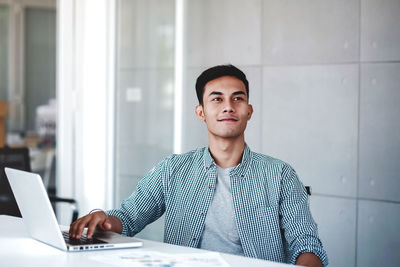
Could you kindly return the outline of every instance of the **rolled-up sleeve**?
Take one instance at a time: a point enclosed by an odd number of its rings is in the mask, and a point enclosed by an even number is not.
[[[328,265],[328,258],[320,240],[318,234],[317,225],[312,217],[309,206],[307,193],[304,186],[299,179],[295,171],[290,166],[285,165],[282,170],[282,179],[280,205],[281,226],[285,237],[286,246],[288,251],[288,262],[294,264],[299,255],[306,252],[310,252],[319,257],[324,267]]]
[[[133,236],[142,230],[147,225],[161,217],[165,211],[165,205],[163,187],[163,181],[168,174],[167,158],[158,164],[141,179],[132,195],[127,199],[122,202],[119,209],[109,210],[106,212],[108,215],[117,217],[121,222],[123,228],[122,235]]]

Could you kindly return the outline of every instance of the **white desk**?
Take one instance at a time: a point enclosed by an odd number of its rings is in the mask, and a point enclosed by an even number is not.
[[[110,266],[91,259],[96,255],[104,255],[107,253],[114,253],[123,251],[138,250],[154,251],[168,253],[203,253],[208,251],[192,248],[179,246],[146,240],[142,240],[144,244],[142,248],[113,250],[92,251],[82,252],[71,252],[67,253],[30,238],[27,233],[25,226],[22,219],[10,216],[0,215],[0,267],[28,266],[32,267],[39,266],[55,266],[59,267],[64,266],[71,266],[78,267],[83,266],[87,267],[96,266]],[[232,266],[237,266],[256,267],[260,266],[267,267],[283,267],[288,265],[267,261],[225,254],[221,254],[224,259]]]

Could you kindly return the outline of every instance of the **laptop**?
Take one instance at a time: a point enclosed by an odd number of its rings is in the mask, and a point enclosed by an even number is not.
[[[5,168],[5,172],[10,184],[19,208],[30,236],[35,239],[49,245],[65,251],[77,251],[98,250],[124,248],[133,248],[143,246],[142,242],[134,238],[123,236],[114,232],[97,230],[95,232],[92,239],[88,239],[83,234],[81,239],[69,239],[68,227],[64,227],[62,232],[58,223],[40,175],[10,168]]]

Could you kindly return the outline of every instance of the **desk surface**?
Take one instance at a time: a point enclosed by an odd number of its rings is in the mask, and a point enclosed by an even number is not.
[[[204,250],[167,244],[148,240],[142,240],[144,244],[142,248],[113,250],[93,251],[68,253],[57,249],[35,240],[29,237],[24,224],[23,219],[4,215],[0,215],[0,267],[27,266],[72,266],[76,267],[83,266],[87,267],[96,266],[109,266],[109,265],[92,259],[97,255],[107,255],[108,253],[125,252],[141,250],[168,253],[174,254],[179,253],[202,253],[209,252]],[[247,266],[256,267],[260,266],[269,267],[283,267],[289,265],[267,261],[220,253],[230,266]]]

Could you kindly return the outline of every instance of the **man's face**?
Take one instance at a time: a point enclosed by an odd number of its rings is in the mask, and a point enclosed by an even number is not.
[[[228,138],[235,138],[243,136],[248,120],[250,119],[253,112],[252,106],[248,102],[248,97],[244,83],[240,80],[231,76],[224,76],[208,82],[205,86],[203,94],[203,105],[196,106],[196,113],[199,119],[205,122],[207,126],[209,134],[215,137]]]

